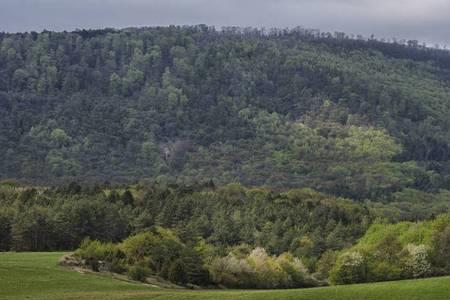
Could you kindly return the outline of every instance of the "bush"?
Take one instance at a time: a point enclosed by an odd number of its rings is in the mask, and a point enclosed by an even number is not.
[[[308,270],[303,264],[301,260],[295,257],[289,253],[283,253],[275,260],[281,269],[285,276],[283,276],[284,280],[280,285],[287,288],[292,287],[301,287],[308,286],[310,283],[307,278],[308,274]]]
[[[252,286],[252,269],[248,263],[245,259],[240,259],[231,254],[225,257],[221,257],[214,259],[209,268],[209,273],[210,271],[212,281],[218,284],[233,288],[246,288]]]
[[[402,279],[404,273],[400,261],[396,263],[392,263],[388,261],[384,260],[376,260],[368,263],[367,266],[367,279],[366,281],[370,282],[389,281]]]
[[[156,238],[152,233],[148,232],[143,232],[145,233],[140,233],[129,237],[124,241],[120,244],[120,248],[125,255],[129,263],[133,264],[142,261],[145,257],[149,255],[149,249],[154,242]]]
[[[293,256],[289,253],[284,253],[279,256],[269,256],[264,248],[255,248],[248,256],[237,257],[232,253],[225,257],[216,258],[209,267],[212,281],[218,284],[233,288],[280,288],[301,287],[315,285],[311,279],[306,268],[299,259]]]
[[[145,282],[146,279],[151,273],[150,269],[144,266],[133,266],[129,268],[128,273],[129,278],[136,281]]]
[[[88,237],[82,241],[79,249],[75,253],[75,255],[85,260],[87,266],[88,266],[93,270],[97,272],[99,271],[101,262],[107,261],[111,262],[113,259],[115,254],[117,254],[116,247],[113,243],[103,243],[97,240],[91,241]]]
[[[330,281],[334,284],[347,284],[360,283],[366,281],[366,263],[364,258],[362,254],[354,251],[355,252],[347,252],[341,255],[338,259],[336,264],[330,272]]]

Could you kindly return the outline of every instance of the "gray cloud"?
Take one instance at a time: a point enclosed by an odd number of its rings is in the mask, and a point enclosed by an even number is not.
[[[11,32],[37,30],[72,30],[78,28],[92,28],[142,26],[179,24],[198,24],[202,23],[219,27],[232,25],[262,27],[289,27],[300,26],[331,31],[339,30],[349,33],[368,35],[374,34],[378,37],[416,39],[432,43],[450,44],[450,0],[444,0],[243,0],[0,0],[0,31],[7,31]]]

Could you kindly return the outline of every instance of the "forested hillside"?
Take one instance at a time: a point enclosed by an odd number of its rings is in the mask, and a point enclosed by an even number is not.
[[[230,28],[220,31],[204,26],[89,31],[0,34],[0,178],[14,178],[41,183],[53,183],[72,178],[100,182],[130,182],[144,178],[184,182],[199,182],[212,179],[218,185],[237,181],[252,186],[266,185],[274,188],[311,187],[323,192],[358,199],[401,199],[401,193],[424,194],[450,188],[450,56],[448,51],[424,48],[413,41],[406,43],[385,43],[380,41],[351,38],[341,34],[332,35],[303,30],[275,30],[268,32]]]

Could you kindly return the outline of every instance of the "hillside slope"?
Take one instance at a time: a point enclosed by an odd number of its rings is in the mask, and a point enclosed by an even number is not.
[[[302,30],[264,32],[256,30],[227,29],[220,31],[204,26],[91,31],[0,34],[0,148],[3,154],[0,159],[0,178],[12,177],[38,182],[56,182],[68,177],[124,182],[163,175],[183,181],[213,180],[220,184],[239,181],[247,185],[267,185],[280,188],[306,186],[331,193],[356,198],[378,198],[406,188],[434,191],[450,187],[450,120],[449,51],[420,48],[415,42],[405,45],[349,39],[340,35],[334,37]]]

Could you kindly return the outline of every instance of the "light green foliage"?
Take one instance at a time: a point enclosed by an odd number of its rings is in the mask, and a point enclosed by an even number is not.
[[[330,273],[330,281],[335,284],[341,284],[360,283],[366,281],[366,263],[364,258],[362,254],[358,252],[355,251],[351,252],[347,252],[339,256],[335,266]]]
[[[379,281],[421,277],[442,274],[443,270],[438,258],[442,259],[446,256],[436,251],[436,242],[445,248],[445,229],[450,223],[449,214],[440,216],[434,220],[420,223],[403,222],[395,224],[373,224],[356,245],[338,255],[337,261],[330,274],[331,281],[336,284],[353,283],[373,281]],[[364,263],[364,268],[353,268],[354,264],[346,262],[351,261],[356,252]]]
[[[86,261],[87,266],[96,271],[100,271],[100,265],[106,263],[110,270],[119,273],[124,273],[127,269],[127,274],[131,279],[144,282],[149,275],[156,275],[162,277],[175,283],[184,284],[208,284],[207,273],[203,266],[203,253],[199,252],[196,247],[184,245],[172,231],[161,228],[156,228],[153,232],[147,231],[129,237],[119,244],[106,244],[96,241],[85,240],[75,254]]]
[[[132,263],[141,261],[148,255],[149,247],[151,247],[152,243],[156,243],[156,238],[153,234],[149,232],[144,232],[146,233],[141,233],[130,237],[120,244],[120,249],[124,252],[126,256]]]
[[[100,266],[100,262],[107,260],[112,261],[116,253],[116,247],[111,243],[102,243],[96,240],[92,242],[89,238],[85,238],[87,239],[83,240],[80,246],[75,253],[76,256],[80,257],[85,260],[87,266],[88,266],[95,271],[99,271]]]
[[[337,152],[347,156],[351,160],[381,161],[390,161],[395,156],[401,154],[401,146],[395,142],[392,138],[383,131],[372,128],[367,128],[351,126],[348,130],[348,136],[341,139],[337,139],[336,144]]]
[[[268,255],[264,248],[256,248],[246,255],[237,256],[235,253],[229,253],[228,256],[215,258],[210,265],[209,269],[213,282],[228,287],[255,288],[284,288],[301,287],[314,285],[314,281],[310,277],[308,271],[298,258],[294,257],[289,253],[284,253],[277,257]]]
[[[317,263],[317,271],[314,275],[317,279],[322,280],[326,280],[330,277],[330,272],[334,266],[336,262],[337,257],[337,253],[336,253],[332,251],[327,251],[322,255],[320,259]]]

